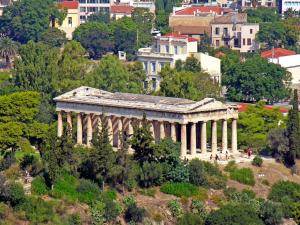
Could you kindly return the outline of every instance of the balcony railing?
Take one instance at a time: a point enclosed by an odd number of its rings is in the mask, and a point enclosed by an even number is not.
[[[175,55],[174,54],[168,53],[164,53],[154,52],[148,49],[139,49],[139,51],[137,53],[138,56],[154,57],[167,57],[171,58]]]

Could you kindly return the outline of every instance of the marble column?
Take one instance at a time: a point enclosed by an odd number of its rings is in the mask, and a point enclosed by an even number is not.
[[[191,126],[190,142],[191,150],[191,155],[192,157],[196,156],[196,123],[192,123]]]
[[[82,118],[80,113],[78,113],[77,116],[77,144],[81,145],[82,143]]]
[[[71,133],[72,130],[72,112],[67,112],[67,127]]]
[[[122,119],[121,117],[117,119],[118,126],[117,129],[118,133],[117,131],[118,137],[118,148],[122,147],[121,146],[121,139],[119,138],[123,138],[123,128]]]
[[[114,138],[113,131],[113,127],[112,120],[111,116],[108,116],[107,119],[108,130],[110,138],[110,143],[112,147],[113,145],[113,136]]]
[[[62,115],[62,111],[58,111],[58,115],[57,130],[57,136],[60,137],[62,136],[63,130],[63,122]]]
[[[164,122],[159,122],[159,126],[160,130],[159,128],[160,132],[160,140],[164,139],[165,137],[165,133]]]
[[[92,116],[91,114],[87,114],[87,145],[88,147],[91,146],[92,134],[93,134],[92,127]]]
[[[187,145],[186,132],[186,124],[181,124],[181,153],[180,155],[182,159],[186,156]]]
[[[225,153],[226,152],[228,148],[227,133],[227,121],[225,118],[222,122],[222,151]]]
[[[206,126],[207,122],[206,121],[202,121],[201,126],[201,153],[206,153],[207,151],[207,130]]]
[[[152,121],[149,121],[150,131],[152,135],[154,141],[155,143],[155,135],[154,126]]]
[[[102,129],[102,117],[100,114],[97,119],[98,120],[97,123],[98,132],[100,132]]]
[[[176,125],[173,123],[171,123],[171,138],[175,143],[176,141]]]
[[[211,124],[212,124],[211,135],[211,143],[212,153],[214,156],[217,152],[217,121],[215,120],[213,120]]]
[[[232,152],[234,153],[238,153],[237,144],[237,119],[232,119]]]
[[[128,121],[128,134],[129,140],[131,138],[134,132],[132,124],[132,120],[130,118]],[[129,145],[129,149],[128,150],[130,154],[133,154],[134,150],[132,149],[131,145]]]

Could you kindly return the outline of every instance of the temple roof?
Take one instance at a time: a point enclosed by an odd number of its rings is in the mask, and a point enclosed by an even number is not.
[[[230,108],[237,108],[234,106],[230,106],[223,103],[212,98],[205,98],[200,101],[194,101],[186,99],[169,97],[155,96],[139,94],[123,93],[117,92],[113,93],[89,87],[83,86],[76,89],[61,95],[53,99],[57,102],[77,103],[104,106],[108,106],[126,108],[134,108],[143,110],[162,111],[168,112],[187,113],[206,111],[223,110]]]

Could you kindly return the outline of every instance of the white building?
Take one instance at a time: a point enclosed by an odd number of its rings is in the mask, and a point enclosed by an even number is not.
[[[102,12],[105,13],[109,13],[110,11],[110,7],[113,3],[113,0],[79,0],[79,5],[80,13],[79,11],[80,17],[80,22],[83,23],[87,21],[88,16],[89,16],[94,13]]]
[[[278,2],[279,12],[283,14],[290,8],[294,11],[300,11],[300,0],[279,0]]]
[[[276,7],[276,1],[274,0],[258,0],[255,7],[262,7],[260,6],[267,7]],[[242,8],[253,8],[252,1],[250,0],[239,0],[238,3]]]
[[[193,56],[200,60],[202,69],[210,73],[213,79],[220,82],[221,78],[220,65],[220,60],[216,58],[197,52],[197,44],[198,40],[194,38],[174,33],[170,33],[160,37],[156,37],[155,43],[152,47],[139,49],[138,54],[138,61],[142,62],[147,75],[147,83],[151,82],[153,91],[159,89],[159,84],[161,80],[159,73],[164,66],[168,64],[170,67],[174,67],[177,60],[185,61],[187,57]],[[210,59],[214,58],[214,60]]]

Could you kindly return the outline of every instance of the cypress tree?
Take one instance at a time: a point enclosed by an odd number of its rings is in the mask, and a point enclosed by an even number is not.
[[[286,164],[293,166],[295,163],[295,158],[300,155],[300,143],[299,122],[299,115],[298,98],[297,91],[295,88],[294,93],[293,102],[293,106],[289,111],[288,116],[287,131],[287,135],[289,142],[289,150],[286,154],[285,159]]]

